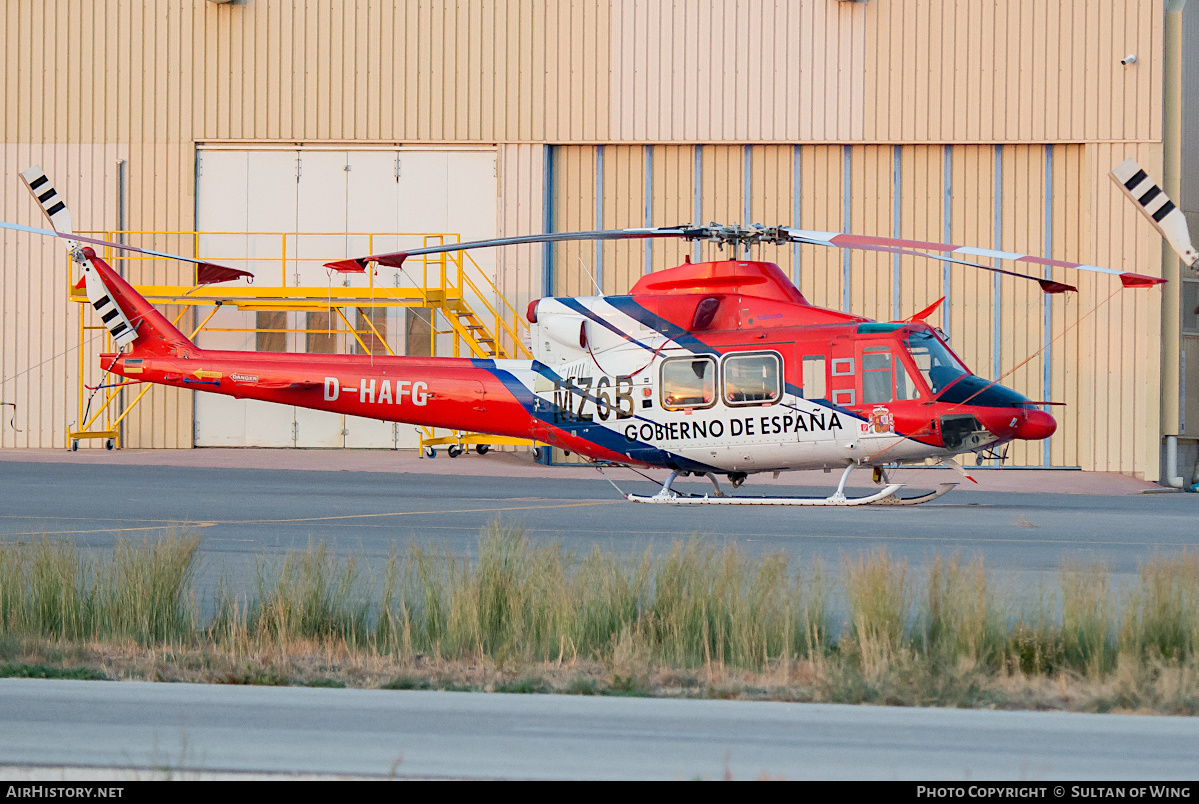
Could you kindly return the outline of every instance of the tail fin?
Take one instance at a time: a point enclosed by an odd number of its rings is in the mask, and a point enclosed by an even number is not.
[[[160,312],[121,277],[88,246],[80,250],[84,260],[88,297],[112,332],[114,341],[121,346],[132,342],[132,354],[196,354],[200,350]],[[109,320],[103,310],[110,306],[129,324],[129,330],[118,333],[112,325],[116,318]],[[97,301],[92,298],[93,282],[104,295]]]
[[[118,349],[133,343],[134,351],[165,354],[180,350],[196,351],[194,345],[92,250],[69,238],[73,232],[70,212],[40,166],[35,165],[21,172],[22,181],[38,203],[54,231],[64,237],[63,242],[74,261],[81,265],[86,295],[112,336]]]

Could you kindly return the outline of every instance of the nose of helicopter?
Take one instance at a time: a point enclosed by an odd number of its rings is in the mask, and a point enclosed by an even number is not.
[[[1023,440],[1040,440],[1048,438],[1056,431],[1057,423],[1053,416],[1042,410],[1031,408],[1026,408],[1022,420],[1018,424],[1014,434],[1015,438]]]

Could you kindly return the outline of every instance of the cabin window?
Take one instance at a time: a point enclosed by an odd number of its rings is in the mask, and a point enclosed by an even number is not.
[[[803,397],[807,399],[826,399],[826,358],[822,355],[817,356],[803,356]]]
[[[687,408],[707,408],[715,405],[716,377],[716,364],[714,359],[709,357],[668,358],[663,362],[661,370],[661,397],[663,407],[668,410],[675,410]]]
[[[729,356],[724,359],[724,401],[730,405],[766,404],[776,402],[781,398],[780,363],[778,355],[772,353],[762,354],[754,354]]]
[[[887,347],[868,347],[863,350],[862,359],[862,400],[864,404],[886,403],[893,401],[893,366],[891,350]]]

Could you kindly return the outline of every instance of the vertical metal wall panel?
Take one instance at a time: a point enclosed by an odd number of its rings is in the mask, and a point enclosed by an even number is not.
[[[693,222],[695,189],[694,147],[674,145],[653,147],[653,174],[652,218],[654,226],[669,226]],[[692,244],[679,240],[664,240],[652,243],[652,267],[655,271],[679,265],[692,251]],[[628,292],[626,288],[617,288],[616,292]]]
[[[1065,294],[1055,306],[1052,325],[1056,360],[1050,401],[1065,402],[1065,407],[1054,407],[1053,414],[1060,424],[1050,449],[1054,465],[1089,465],[1090,432],[1084,438],[1079,430],[1084,412],[1079,401],[1090,396],[1082,387],[1080,359],[1082,335],[1077,326],[1071,326],[1077,319],[1083,302],[1080,294]],[[1084,146],[1057,148],[1055,153],[1054,188],[1054,241],[1050,255],[1059,259],[1069,259],[1066,255],[1073,254],[1084,260],[1089,255],[1090,223]],[[1066,278],[1063,272],[1062,279],[1081,288],[1084,279],[1073,274]]]
[[[603,185],[605,189],[603,201],[603,221],[606,228],[640,227],[644,225],[646,172],[646,148],[639,146],[613,146],[605,149]],[[604,243],[602,248],[605,270],[603,290],[607,294],[625,294],[644,273],[644,244],[636,241]],[[589,283],[583,295],[592,295],[596,291]],[[593,178],[591,187],[595,187]]]
[[[225,139],[621,142],[944,142],[1155,141],[1160,136],[1162,0],[1089,1],[889,0],[853,4],[831,0],[700,0],[687,4],[662,0],[573,1],[545,4],[524,0],[364,0],[203,4],[182,0],[14,1],[5,5],[7,142]],[[1139,56],[1135,66],[1118,63],[1129,52]],[[57,48],[59,42],[87,42],[86,46]]]
[[[943,202],[944,180],[943,149],[937,145],[924,146],[903,146],[900,150],[902,193],[900,199],[900,237],[912,239],[937,242],[941,240],[944,226],[944,206]],[[936,261],[913,257],[900,257],[899,318],[906,318],[922,310],[942,296],[942,264]],[[944,319],[948,309],[944,306],[928,320],[930,324],[939,325]]]
[[[563,146],[554,149],[554,211],[553,230],[558,231],[591,230],[595,219],[595,148],[588,146]],[[594,251],[590,243],[578,241],[553,244],[554,296],[594,296],[596,291],[587,275],[592,269]],[[610,276],[622,270],[610,260],[606,258]],[[608,157],[605,163],[616,161]],[[620,217],[617,211],[614,220]]]
[[[1057,3],[1023,0],[996,3],[989,0],[877,0],[871,3],[866,35],[864,69],[867,89],[865,139],[883,142],[909,142],[922,140],[1035,142],[1072,140],[1151,141],[1161,137],[1161,117],[1149,111],[1161,108],[1163,17],[1162,0],[1131,0],[1121,3],[1101,3],[1073,0]],[[1119,60],[1131,52],[1139,55],[1136,65],[1123,66]]]
[[[542,229],[543,198],[544,146],[518,144],[502,146],[499,151],[499,181],[498,230],[507,234],[534,234]],[[530,301],[541,297],[541,247],[536,245],[520,245],[497,250],[497,287],[523,317]]]
[[[856,233],[883,236],[891,236],[893,199],[892,188],[892,149],[887,146],[855,146],[851,153],[852,167],[850,172],[852,191],[850,195],[852,230]],[[891,255],[879,252],[850,251],[851,278],[849,311],[882,321],[891,320]]]
[[[866,72],[864,68],[868,10],[864,5],[820,0],[749,2],[742,0],[701,0],[689,4],[658,0],[615,0],[611,3],[610,128],[612,139],[652,141],[761,141],[859,139],[863,137]]]
[[[1003,334],[999,343],[1000,360],[999,371],[992,379],[1002,378],[1001,383],[1018,390],[1035,400],[1045,400],[1047,392],[1042,388],[1044,350],[1043,323],[1044,318],[1043,293],[1036,283],[1002,276],[1001,281],[1000,330]],[[1038,254],[1046,253],[1044,241],[1045,158],[1043,146],[1006,146],[1002,152],[1004,188],[1001,199],[1002,228],[999,246],[1006,250]],[[1042,463],[1041,445],[1015,441],[1009,451],[1013,465],[1038,465]],[[1039,273],[1035,268],[1025,273]]]
[[[793,189],[794,165],[794,148],[786,145],[767,145],[751,147],[751,191],[749,199],[750,222],[769,226],[791,224],[794,206]],[[792,275],[794,249],[790,247],[769,245],[760,247],[755,251],[755,258],[776,262],[787,275]]]
[[[994,149],[986,146],[959,146],[953,154],[952,223],[952,243],[990,248],[994,241],[993,225],[994,181]],[[951,345],[970,368],[982,375],[988,372],[992,354],[991,312],[994,307],[992,278],[989,273],[962,266],[953,266],[951,271],[953,292],[950,314],[953,335]]]
[[[609,138],[609,119],[606,114],[611,88],[609,61],[615,56],[613,52],[615,34],[609,16],[609,6],[584,0],[568,0],[546,5],[546,37],[543,43],[532,39],[522,42],[523,46],[533,49],[545,47],[547,52],[545,75],[545,99],[546,139],[560,141],[595,141]]]
[[[1096,424],[1103,431],[1095,434],[1105,448],[1096,451],[1095,464],[1109,471],[1157,472],[1160,407],[1160,362],[1156,358],[1161,342],[1160,300],[1154,292],[1117,292],[1110,302],[1102,305],[1095,315],[1098,350],[1099,380],[1096,390],[1096,403],[1105,407],[1105,417]],[[1161,151],[1158,147],[1103,144],[1086,145],[1091,176],[1093,250],[1096,263],[1127,271],[1153,274],[1161,263],[1162,241],[1120,193],[1106,179],[1111,166],[1132,155],[1151,174],[1161,176]],[[1096,303],[1104,301],[1112,292],[1105,287]]]
[[[844,231],[843,208],[843,177],[844,163],[842,149],[837,146],[816,145],[802,147],[801,152],[802,197],[801,202],[801,228],[826,231]],[[800,246],[800,260],[803,266],[798,287],[811,304],[839,310],[842,298],[842,256],[839,250],[815,246]]]
[[[178,231],[191,229],[194,218],[194,151],[187,146],[142,141],[129,146],[128,169],[128,205],[131,228],[153,231]],[[192,429],[193,391],[162,387],[153,389],[128,416],[125,429],[126,447],[184,448],[192,446]],[[133,284],[192,284],[193,268],[190,264],[166,260],[130,260],[126,261],[126,275]],[[186,235],[161,235],[141,238],[142,244],[159,250],[186,254],[192,250],[192,239]],[[161,311],[172,321],[179,314],[180,308],[166,305]],[[180,322],[180,328],[187,332],[191,329],[186,320]]]
[[[66,427],[77,420],[79,363],[75,350],[79,305],[67,301],[68,268],[64,248],[53,240],[4,231],[0,235],[0,254],[4,268],[0,277],[0,401],[17,405],[0,409],[0,447],[59,448],[67,446]],[[20,170],[39,163],[69,204],[76,230],[110,228],[116,220],[116,159],[129,157],[126,148],[115,145],[74,146],[61,144],[28,144],[0,143],[0,159],[4,175],[15,179]],[[22,185],[19,193],[5,193],[0,204],[0,219],[45,229],[44,219]],[[95,383],[102,374],[92,360],[84,364],[85,380]]]

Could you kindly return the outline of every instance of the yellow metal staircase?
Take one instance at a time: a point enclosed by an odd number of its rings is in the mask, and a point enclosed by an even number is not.
[[[403,275],[412,282],[412,287],[391,287],[376,283],[373,273],[353,288],[330,280],[327,286],[300,286],[300,264],[321,264],[344,255],[300,258],[294,255],[315,251],[304,247],[303,239],[338,237],[365,239],[370,253],[375,253],[375,240],[420,239],[423,246],[460,242],[458,233],[400,233],[387,235],[360,233],[217,233],[195,232],[104,231],[86,233],[102,239],[161,248],[164,241],[174,252],[199,254],[202,240],[210,248],[214,238],[232,237],[259,244],[258,250],[272,251],[279,256],[220,259],[221,263],[243,266],[255,274],[255,284],[217,285],[138,285],[138,276],[165,273],[145,264],[154,258],[123,258],[108,249],[102,256],[113,265],[120,258],[136,289],[153,304],[172,307],[176,324],[190,311],[196,310],[196,327],[184,330],[194,337],[205,329],[217,311],[225,304],[240,310],[329,312],[336,323],[330,330],[291,329],[209,328],[213,331],[259,332],[332,333],[351,335],[365,354],[378,344],[389,354],[395,354],[366,312],[373,308],[403,307],[428,309],[432,317],[429,352],[436,355],[437,335],[451,335],[451,356],[493,359],[533,358],[526,344],[529,325],[466,251],[414,257],[404,264]],[[121,442],[121,422],[153,386],[145,386],[131,404],[124,405],[120,388],[113,387],[89,396],[88,377],[100,385],[94,353],[113,350],[110,338],[99,333],[84,308],[79,317],[79,345],[95,344],[95,350],[79,348],[79,410],[75,425],[67,433],[72,449],[83,439],[104,439],[109,449]],[[433,457],[438,446],[447,446],[452,457],[473,445],[481,454],[493,445],[535,445],[532,441],[460,431],[437,432],[432,428],[418,428],[422,456]],[[82,290],[69,283],[68,298],[83,305],[88,301]],[[280,238],[275,247],[263,249],[261,239]],[[347,313],[357,310],[356,324]]]

